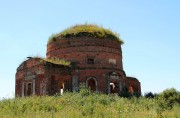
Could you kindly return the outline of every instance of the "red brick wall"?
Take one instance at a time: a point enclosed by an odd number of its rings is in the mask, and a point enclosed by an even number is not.
[[[109,59],[116,59],[116,67],[120,69],[122,69],[122,54],[120,45],[121,44],[116,41],[105,39],[96,39],[90,38],[84,37],[86,38],[80,38],[82,39],[77,38],[62,40],[61,40],[57,42],[49,43],[47,47],[47,55],[46,53],[47,58],[56,57],[57,57],[69,60],[75,60],[79,62],[80,66],[86,66],[86,60],[88,56],[90,57],[94,57],[95,59],[95,64],[98,64],[97,67],[103,66],[106,67],[111,67],[111,65],[109,63]]]
[[[126,77],[126,85],[128,88],[128,89],[132,87],[133,91],[133,92],[140,93],[141,93],[141,87],[140,83],[136,78],[132,77]]]
[[[105,39],[101,39],[86,37],[82,37],[80,38],[76,38],[64,39],[53,42],[48,44],[47,47],[47,55],[46,53],[47,58],[56,57],[72,61],[76,61],[78,62],[79,76],[79,81],[82,82],[86,82],[87,78],[90,77],[95,77],[97,81],[97,87],[98,91],[101,91],[107,93],[107,79],[105,78],[105,74],[107,74],[110,72],[117,72],[124,80],[125,76],[124,73],[121,71],[123,71],[122,60],[122,54],[121,47],[120,43],[114,40]],[[94,64],[87,64],[87,58],[90,57],[94,58]],[[111,64],[109,63],[109,59],[114,59],[116,60],[116,64]]]
[[[108,84],[107,75],[108,77],[110,72],[116,72],[121,79],[122,85],[131,86],[134,91],[141,91],[140,87],[140,83],[137,79],[131,78],[126,77],[124,70],[123,72],[121,44],[114,40],[104,39],[100,39],[88,37],[82,37],[80,38],[74,38],[64,39],[49,43],[47,46],[47,55],[46,53],[47,58],[56,57],[74,62],[78,62],[77,66],[74,69],[70,67],[65,67],[61,65],[45,64],[40,63],[40,58],[33,58],[23,62],[17,69],[16,78],[16,86],[15,90],[16,92],[16,96],[21,96],[22,92],[22,83],[32,82],[34,80],[25,80],[26,74],[32,74],[36,75],[35,82],[36,82],[35,87],[36,88],[35,95],[42,95],[41,86],[43,82],[47,84],[46,89],[49,95],[53,95],[54,94],[61,89],[63,85],[66,90],[72,91],[72,76],[78,76],[78,83],[85,83],[90,76],[96,79],[97,85],[97,90],[101,92],[108,93]],[[94,58],[94,64],[87,64],[87,58]],[[116,64],[109,63],[109,59],[116,59]]]
[[[15,94],[17,96],[22,96],[22,88],[23,84],[22,86],[23,83],[26,84],[30,82],[32,83],[32,82],[31,78],[30,80],[25,80],[25,78],[27,75],[27,74],[31,75],[35,75],[36,89],[35,93],[36,95],[40,95],[40,90],[39,85],[41,82],[43,78],[44,80],[44,65],[41,64],[39,59],[37,58],[31,58],[33,59],[29,59],[25,61],[18,67],[16,75],[16,79]],[[24,95],[28,94],[25,91]],[[25,85],[24,87],[26,87]]]

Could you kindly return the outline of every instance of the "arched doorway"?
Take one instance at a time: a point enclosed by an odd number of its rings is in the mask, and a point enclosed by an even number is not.
[[[117,82],[111,82],[110,85],[110,93],[118,93],[119,91],[119,83]]]
[[[119,74],[115,72],[109,72],[108,75],[109,75],[108,78],[108,93],[111,93],[120,94],[120,93],[122,90],[121,86],[122,88],[121,82],[121,78]]]
[[[95,78],[93,77],[89,77],[86,81],[87,86],[91,89],[89,90],[96,91],[97,91],[97,82]]]

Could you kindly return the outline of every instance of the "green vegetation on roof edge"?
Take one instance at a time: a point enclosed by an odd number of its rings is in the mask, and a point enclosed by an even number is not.
[[[71,62],[64,59],[56,58],[57,57],[51,58],[45,58],[37,56],[32,57],[30,58],[36,58],[40,59],[41,63],[44,61],[47,62],[59,65],[70,66]]]
[[[70,66],[71,62],[69,61],[63,60],[65,59],[55,58],[42,58],[42,60],[47,62],[59,65]]]
[[[93,24],[77,24],[79,25],[75,25],[66,29],[61,32],[56,34],[52,34],[49,38],[48,44],[49,43],[54,41],[54,40],[67,38],[70,37],[78,37],[84,35],[89,37],[106,38],[110,39],[111,40],[115,40],[121,43],[122,44],[124,43],[122,39],[120,39],[119,35],[117,33],[113,32],[109,29],[106,29],[101,26],[100,26]]]

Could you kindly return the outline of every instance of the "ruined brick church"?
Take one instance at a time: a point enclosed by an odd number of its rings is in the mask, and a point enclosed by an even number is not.
[[[69,28],[59,33],[55,34],[50,37],[47,45],[47,49],[46,58],[36,57],[28,57],[28,59],[21,63],[17,69],[15,85],[15,95],[21,97],[33,95],[53,95],[67,90],[74,92],[78,92],[81,83],[83,83],[93,91],[98,92],[107,93],[105,94],[115,93],[119,95],[126,91],[132,94],[135,93],[141,93],[141,89],[140,82],[136,78],[132,77],[127,77],[125,71],[123,70],[122,55],[122,51],[121,46],[123,42],[118,35],[110,30],[96,25],[86,24],[81,25],[76,25]]]

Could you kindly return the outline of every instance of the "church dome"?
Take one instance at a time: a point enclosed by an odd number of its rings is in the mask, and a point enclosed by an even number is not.
[[[53,35],[49,37],[49,39],[48,43],[54,42],[58,40],[65,39],[73,38],[76,37],[76,38],[85,36],[88,37],[100,38],[101,39],[105,38],[110,40],[114,40],[120,43],[121,44],[123,44],[124,43],[122,39],[121,40],[117,33],[113,32],[109,29],[104,28],[101,26],[96,25],[92,24],[81,24],[79,25],[75,25],[66,29],[59,33],[55,34],[53,34]]]
[[[84,83],[90,90],[109,94],[111,93],[120,95],[124,95],[124,90],[128,90],[131,94],[136,93],[137,96],[141,94],[140,82],[135,78],[131,77],[127,77],[123,69],[122,54],[121,44],[123,44],[123,42],[117,34],[108,29],[92,24],[84,24],[82,25],[76,25],[66,29],[59,33],[52,35],[49,39],[47,46],[46,58],[33,57],[28,57],[29,59],[25,61],[18,67],[16,75],[15,93],[17,97],[18,96],[43,95],[55,95],[61,91],[70,91],[75,92],[79,90],[80,83]]]

